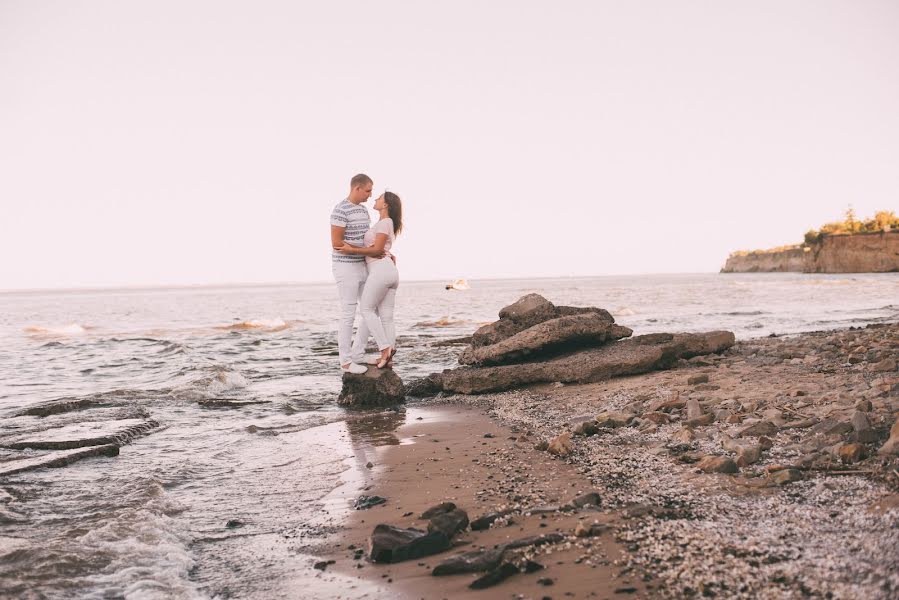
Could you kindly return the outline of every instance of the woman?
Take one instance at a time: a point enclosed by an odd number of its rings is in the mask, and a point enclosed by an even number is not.
[[[386,192],[375,201],[374,209],[379,212],[380,219],[364,236],[364,247],[351,246],[345,242],[339,251],[346,254],[365,255],[367,264],[368,274],[360,301],[361,311],[370,332],[374,336],[381,354],[377,364],[378,368],[388,367],[395,352],[396,336],[394,322],[394,311],[395,297],[399,279],[398,271],[389,252],[395,239],[402,229],[402,205],[399,196],[392,192]]]

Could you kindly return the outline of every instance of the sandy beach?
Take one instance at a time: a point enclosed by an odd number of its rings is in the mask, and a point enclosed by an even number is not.
[[[409,403],[406,423],[396,430],[397,443],[373,451],[362,494],[386,497],[385,504],[351,512],[340,533],[317,553],[328,563],[320,576],[356,579],[360,598],[448,598],[677,597],[780,598],[799,597],[892,598],[899,590],[899,475],[891,428],[899,408],[898,325],[881,326],[742,341],[723,353],[683,360],[669,370],[587,384],[542,384],[523,390],[472,396],[453,395]],[[368,560],[368,540],[376,524],[426,528],[421,512],[444,501],[452,501],[473,520],[490,512],[508,510],[509,514],[484,531],[463,531],[447,552],[395,564],[376,564]],[[468,588],[482,573],[434,577],[430,571],[447,557],[545,533],[562,534],[560,541],[513,552],[543,568],[513,576],[484,591]],[[592,430],[582,425],[607,412],[632,414],[631,422]],[[573,499],[589,491],[599,494],[599,507],[566,508]],[[565,432],[571,434],[571,445],[556,455],[541,449]]]

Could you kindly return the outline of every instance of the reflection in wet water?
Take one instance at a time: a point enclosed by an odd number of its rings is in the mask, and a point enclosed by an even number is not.
[[[347,429],[352,441],[355,446],[371,446],[400,445],[400,440],[394,434],[397,428],[406,421],[406,412],[403,407],[396,410],[355,412],[348,415],[345,420]]]

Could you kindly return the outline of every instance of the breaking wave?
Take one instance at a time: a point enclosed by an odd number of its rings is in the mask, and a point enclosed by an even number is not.
[[[447,317],[442,317],[434,321],[425,321],[419,322],[414,325],[416,327],[456,327],[477,324],[469,320],[459,319],[454,319]]]
[[[274,319],[257,319],[242,321],[227,325],[216,327],[216,329],[231,331],[244,331],[251,330],[268,331],[272,332],[286,330],[299,321],[291,321],[287,322],[279,318]]]
[[[219,366],[206,369],[204,374],[172,389],[172,394],[178,398],[192,400],[197,399],[212,398],[249,387],[250,383],[240,372],[224,367]]]
[[[620,307],[615,310],[611,311],[611,314],[616,317],[633,316],[637,314],[636,311],[628,307]]]
[[[71,323],[67,325],[46,327],[37,326],[25,327],[24,332],[35,335],[44,335],[42,336],[53,335],[63,336],[70,335],[80,335],[86,333],[88,328],[77,323]]]

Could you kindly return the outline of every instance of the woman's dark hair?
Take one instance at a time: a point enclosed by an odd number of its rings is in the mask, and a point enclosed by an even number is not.
[[[393,221],[394,234],[399,235],[402,230],[402,205],[400,197],[393,192],[385,191],[384,194],[384,199],[388,209],[388,215]]]

